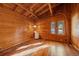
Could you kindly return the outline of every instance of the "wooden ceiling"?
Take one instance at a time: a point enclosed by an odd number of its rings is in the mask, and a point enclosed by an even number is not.
[[[56,4],[56,3],[2,3],[2,4],[0,4],[0,6],[5,7],[13,11],[16,11],[18,13],[26,17],[31,19],[40,19],[46,16],[46,17],[48,17],[53,15],[53,10],[54,10],[54,8],[56,8],[57,6],[61,4]],[[46,15],[44,16],[44,15]]]

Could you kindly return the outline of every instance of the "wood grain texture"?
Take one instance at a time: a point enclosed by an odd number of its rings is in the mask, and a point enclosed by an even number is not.
[[[24,45],[25,47],[24,48],[21,48],[21,47],[23,47],[23,46],[18,47],[15,51],[10,51],[9,53],[4,54],[6,56],[6,55],[9,55],[9,56],[79,56],[79,51],[75,50],[74,47],[72,45],[69,45],[64,43],[60,43],[60,42],[54,42],[54,41],[41,41],[39,42],[39,40],[37,40],[38,42],[36,42],[32,44],[36,44],[36,45],[30,45],[29,43],[28,45]],[[41,43],[42,45],[36,43]],[[19,49],[18,48],[21,48],[22,50]],[[28,45],[30,45],[29,47]],[[33,41],[32,42],[33,42]],[[27,46],[28,46],[28,47]]]
[[[68,30],[68,20],[66,18],[65,19],[63,15],[59,14],[59,15],[52,17],[51,17],[47,19],[41,19],[41,21],[38,21],[37,24],[37,29],[36,30],[40,33],[40,37],[43,39],[47,40],[51,40],[63,42],[67,42],[68,43],[70,39],[67,37],[69,37],[68,34],[69,36],[68,32],[71,30]],[[51,34],[51,30],[50,32],[51,26],[51,22],[56,22],[61,20],[64,21],[64,35]],[[56,30],[57,30],[57,29],[56,28]]]
[[[27,38],[31,37],[32,31],[32,29],[30,27],[32,23],[28,21],[27,22],[27,18],[18,14],[15,12],[15,13],[9,10],[4,8],[0,8],[0,47],[1,49],[5,49],[12,46],[16,45],[25,41],[30,40]]]

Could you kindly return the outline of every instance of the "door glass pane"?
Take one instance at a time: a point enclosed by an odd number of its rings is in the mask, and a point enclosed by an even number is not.
[[[64,21],[58,21],[58,34],[64,34]]]
[[[54,34],[55,34],[55,22],[51,22],[51,33]]]

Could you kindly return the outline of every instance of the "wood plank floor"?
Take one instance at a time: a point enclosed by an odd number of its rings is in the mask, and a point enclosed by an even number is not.
[[[79,56],[79,52],[76,50],[70,45],[68,45],[64,43],[55,42],[51,41],[42,41],[38,42],[38,41],[32,44],[22,46],[18,48],[14,51],[10,52],[4,55],[13,56]]]

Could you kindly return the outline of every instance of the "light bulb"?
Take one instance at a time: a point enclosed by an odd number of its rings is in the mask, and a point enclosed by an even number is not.
[[[33,27],[36,28],[38,26],[34,25]]]

